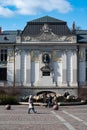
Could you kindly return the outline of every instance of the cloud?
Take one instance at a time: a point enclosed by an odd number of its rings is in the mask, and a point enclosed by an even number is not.
[[[54,10],[59,12],[62,13],[66,13],[72,10],[72,7],[68,1],[69,0],[0,0],[0,15],[7,16],[14,14],[29,15],[37,14],[37,13],[45,11],[45,12],[49,12],[54,11]],[[4,12],[6,13],[3,13]]]
[[[9,17],[7,16],[12,16],[13,14],[13,13],[10,9],[6,8],[0,6],[0,16]]]

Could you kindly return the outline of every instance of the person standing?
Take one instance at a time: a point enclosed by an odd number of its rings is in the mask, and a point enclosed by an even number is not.
[[[58,110],[59,108],[59,107],[56,94],[55,93],[52,103],[53,101],[53,108],[54,110]]]
[[[28,103],[29,101],[28,111],[28,115],[32,109],[33,113],[36,113],[33,102],[33,96],[31,94],[29,97]]]
[[[54,106],[56,104],[58,103],[56,94],[55,94],[52,101]]]
[[[52,96],[49,94],[46,99],[46,102],[47,106],[45,106],[50,108],[52,105]]]

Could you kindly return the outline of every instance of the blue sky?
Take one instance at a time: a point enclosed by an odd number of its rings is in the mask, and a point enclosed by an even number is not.
[[[38,18],[48,15],[49,16],[54,17],[58,19],[66,21],[70,29],[72,28],[72,24],[74,20],[75,21],[76,27],[80,27],[83,30],[87,30],[87,0],[0,0],[0,25],[2,28],[2,30],[23,30],[28,21]]]

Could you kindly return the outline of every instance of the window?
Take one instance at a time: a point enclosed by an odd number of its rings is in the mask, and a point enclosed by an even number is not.
[[[7,50],[5,49],[1,49],[0,52],[0,61],[3,61],[1,62],[6,61],[7,61]]]
[[[7,69],[5,68],[0,68],[0,81],[6,81],[7,79]]]

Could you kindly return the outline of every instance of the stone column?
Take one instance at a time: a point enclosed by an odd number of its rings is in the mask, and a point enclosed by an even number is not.
[[[67,86],[70,86],[71,82],[71,71],[72,67],[71,69],[71,63],[72,65],[71,60],[72,53],[73,52],[69,51],[67,53]]]
[[[55,50],[53,51],[53,55],[54,69],[54,81],[56,85],[57,86],[61,86],[62,80],[62,57],[61,53],[62,55],[61,51],[57,50]]]
[[[74,51],[72,52],[71,63],[71,86],[77,86],[77,56],[76,51]]]
[[[12,86],[14,81],[14,58],[13,49],[8,49],[8,57],[7,62],[8,60],[7,65],[7,78],[8,84]]]
[[[63,86],[67,86],[67,55],[66,51],[64,51],[62,57],[62,84]]]
[[[86,85],[86,68],[87,64],[85,60],[85,49],[84,48],[80,48],[79,51],[79,85]]]
[[[34,86],[32,85],[37,86],[39,79],[39,70],[40,72],[39,67],[39,51],[32,51],[31,54],[31,85]]]
[[[54,61],[54,82],[56,85],[57,87],[58,85],[58,62],[56,61]]]
[[[26,60],[26,85],[31,86],[31,61],[30,52],[29,51],[27,52],[26,50],[26,58],[25,56]]]
[[[21,80],[20,77],[21,79],[20,75],[21,63],[21,57],[19,52],[18,51],[15,55],[15,84],[17,85],[21,85]]]
[[[26,64],[25,51],[23,49],[21,52],[21,85],[25,85],[26,81]]]

